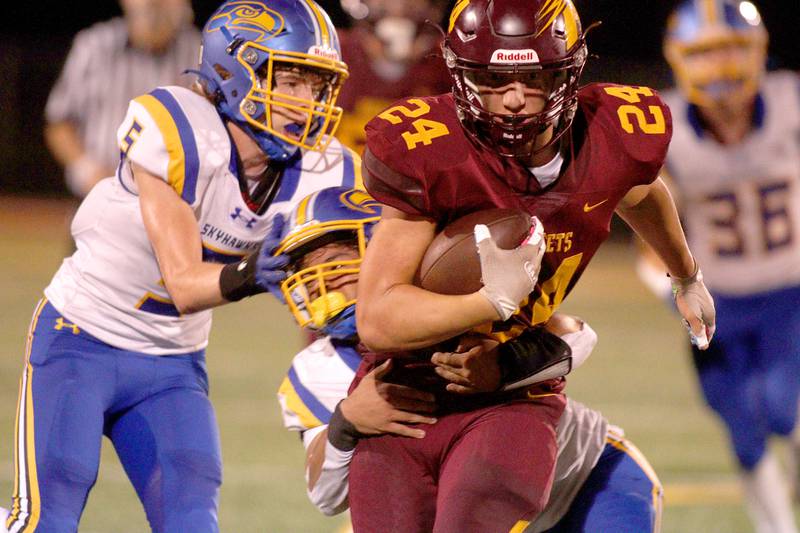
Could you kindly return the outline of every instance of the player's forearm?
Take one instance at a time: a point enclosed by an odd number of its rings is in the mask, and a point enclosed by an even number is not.
[[[228,302],[222,295],[220,284],[220,274],[224,265],[202,262],[202,245],[196,220],[191,207],[180,199],[167,183],[134,165],[134,174],[139,190],[140,209],[147,234],[154,251],[165,286],[173,303],[181,314],[188,314],[211,308]]]
[[[479,293],[460,296],[451,296],[432,293],[411,285],[401,284],[390,288],[376,299],[366,302],[360,298],[357,308],[358,329],[361,340],[371,349],[378,351],[412,350],[433,345],[461,334],[474,327],[497,319],[497,312],[490,302]]]
[[[307,493],[310,500],[324,515],[331,516],[342,512],[348,507],[349,475],[349,466],[353,451],[343,452],[333,447],[328,441],[328,431],[324,428],[314,439],[307,449],[306,460]]]
[[[694,272],[695,266],[694,260],[688,246],[676,209],[669,192],[663,182],[659,179],[647,188],[647,192],[643,197],[630,205],[621,204],[617,209],[617,213],[655,252],[666,267],[668,272],[674,277],[683,278],[691,276]]]
[[[174,304],[181,314],[188,314],[208,309],[229,303],[221,294],[219,279],[223,265],[213,263],[199,262],[183,269],[167,270],[162,267],[162,272],[167,290]]]

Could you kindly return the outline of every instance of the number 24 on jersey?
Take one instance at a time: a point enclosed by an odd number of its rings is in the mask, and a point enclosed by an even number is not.
[[[420,99],[413,98],[406,101],[410,106],[402,105],[394,106],[380,113],[378,117],[387,121],[394,125],[400,124],[403,120],[401,116],[415,119],[411,124],[413,131],[402,132],[401,136],[406,143],[408,150],[414,149],[421,143],[424,145],[430,145],[434,139],[446,135],[450,133],[446,125],[440,122],[424,118],[419,118],[430,112],[430,107],[427,103]]]

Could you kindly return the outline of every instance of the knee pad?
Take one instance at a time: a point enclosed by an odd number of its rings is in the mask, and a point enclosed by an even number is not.
[[[734,451],[741,467],[747,471],[752,471],[764,454],[766,449],[766,438],[755,434],[740,434],[732,436]]]
[[[184,494],[217,493],[222,482],[222,467],[220,458],[214,454],[203,451],[191,450],[181,450],[166,453],[161,459],[163,474],[171,476],[178,489]]]
[[[55,501],[59,502],[59,507],[74,507],[79,506],[79,510],[82,510],[87,494],[95,482],[97,474],[97,467],[89,467],[77,461],[62,457],[52,457],[43,471],[47,473],[39,478],[39,486],[45,488],[42,495],[44,500]],[[42,502],[47,505],[48,501]]]
[[[195,450],[174,450],[159,456],[159,467],[161,471],[160,483],[148,489],[147,493],[143,498],[149,522],[154,532],[189,531],[200,533],[216,533],[218,529],[217,515],[219,491],[222,481],[222,468],[220,459],[216,454]]]
[[[770,394],[767,391],[766,406],[765,404],[766,421],[770,433],[776,434],[785,437],[791,434],[796,426],[798,413],[797,404],[798,400],[797,395],[789,394]]]

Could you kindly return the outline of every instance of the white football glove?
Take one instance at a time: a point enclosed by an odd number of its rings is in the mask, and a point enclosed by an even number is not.
[[[511,317],[518,308],[520,304],[535,288],[545,248],[544,230],[542,224],[536,217],[532,217],[532,226],[530,235],[520,246],[512,250],[505,250],[498,248],[486,225],[479,224],[474,227],[474,234],[480,258],[483,286],[479,291],[495,308],[500,319],[504,321]]]
[[[695,274],[686,278],[680,278],[670,277],[673,296],[678,310],[684,318],[683,322],[687,329],[692,343],[701,350],[707,349],[715,330],[715,309],[713,300],[703,282],[702,272],[696,267]]]

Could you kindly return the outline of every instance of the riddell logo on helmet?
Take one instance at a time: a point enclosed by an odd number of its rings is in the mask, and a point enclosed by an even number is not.
[[[325,48],[318,46],[313,46],[309,48],[308,53],[310,55],[338,61],[339,59],[339,55],[335,49],[329,48]]]
[[[539,58],[535,50],[531,49],[514,50],[498,49],[493,52],[490,63],[510,64],[525,63],[539,63]]]

